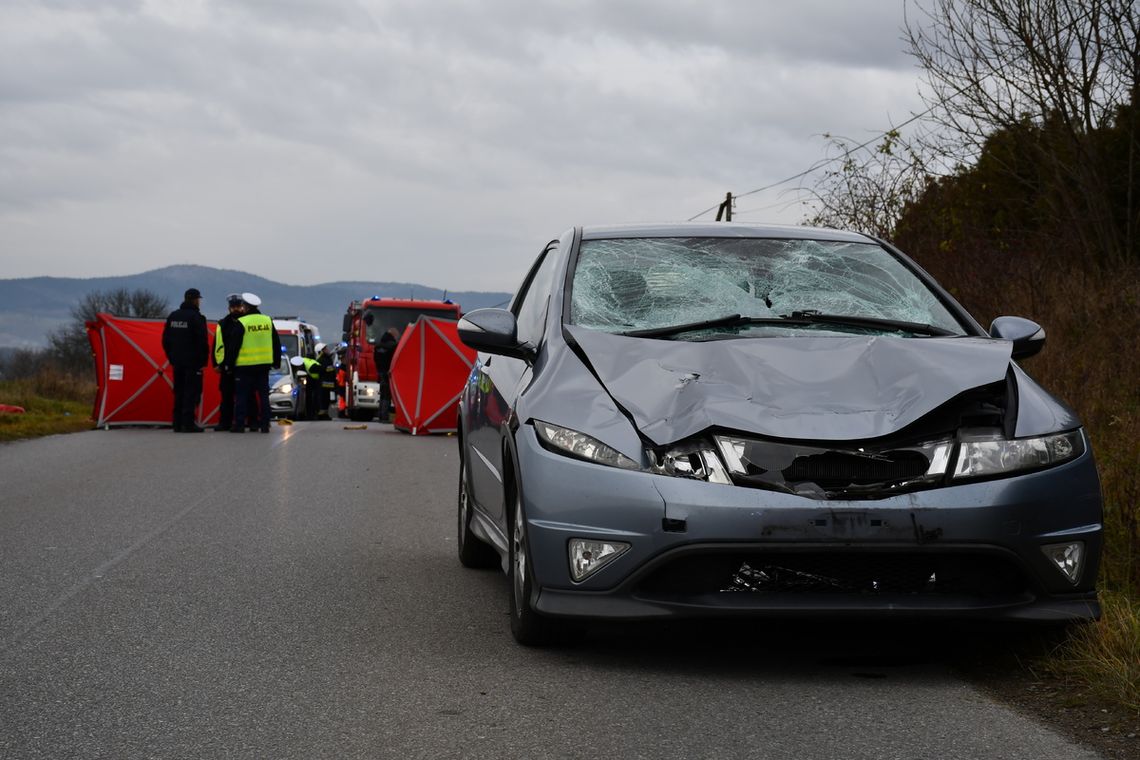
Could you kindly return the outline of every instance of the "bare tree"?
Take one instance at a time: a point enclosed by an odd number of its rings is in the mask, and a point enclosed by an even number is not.
[[[906,207],[920,195],[928,180],[927,161],[916,145],[905,141],[897,130],[891,130],[876,144],[853,145],[849,139],[824,134],[829,141],[828,156],[819,164],[831,167],[819,177],[810,191],[814,198],[815,213],[805,221],[810,225],[851,229],[884,238],[892,237],[896,225]]]
[[[1037,162],[1050,173],[1053,192],[1045,200],[1054,214],[1073,226],[1087,254],[1118,262],[1133,254],[1134,207],[1129,196],[1126,224],[1120,224],[1113,207],[1113,180],[1122,170],[1110,160],[1096,132],[1118,125],[1123,105],[1135,104],[1140,78],[1140,24],[1135,0],[916,0],[908,9],[905,32],[910,52],[926,75],[929,118],[941,128],[939,147],[964,164],[980,156],[989,135],[1031,122],[1042,130],[1037,146]],[[1136,172],[1130,161],[1124,180],[1131,189]],[[1128,137],[1135,146],[1136,132],[1132,128]]]
[[[73,322],[48,334],[49,351],[61,369],[72,374],[81,374],[90,370],[91,352],[86,330],[85,322],[94,321],[99,313],[106,313],[118,316],[145,318],[164,318],[169,311],[168,301],[156,293],[145,289],[128,290],[124,287],[105,292],[95,291],[87,293],[71,311]]]

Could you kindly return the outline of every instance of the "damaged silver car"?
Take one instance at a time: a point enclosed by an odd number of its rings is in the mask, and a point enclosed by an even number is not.
[[[458,520],[459,559],[467,566],[502,566],[509,578],[512,633],[521,643],[538,644],[577,621],[702,616],[835,614],[974,617],[1060,622],[1100,616],[1095,585],[1102,542],[1100,485],[1087,438],[1075,413],[1032,380],[1017,363],[1042,349],[1045,331],[1027,318],[1001,317],[986,331],[913,261],[884,241],[845,231],[716,223],[574,228],[545,247],[508,309],[470,311],[458,324],[462,341],[481,352],[460,398]]]

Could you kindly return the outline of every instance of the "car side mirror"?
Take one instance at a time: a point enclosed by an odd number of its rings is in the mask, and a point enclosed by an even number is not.
[[[1012,316],[1000,316],[993,321],[990,328],[991,337],[1013,342],[1012,358],[1016,360],[1027,358],[1039,353],[1044,346],[1046,338],[1045,330],[1037,323],[1028,319]]]
[[[459,320],[457,328],[460,339],[466,345],[476,350],[515,358],[528,359],[532,356],[532,351],[517,340],[517,322],[514,314],[507,310],[491,308],[485,308],[468,312]]]

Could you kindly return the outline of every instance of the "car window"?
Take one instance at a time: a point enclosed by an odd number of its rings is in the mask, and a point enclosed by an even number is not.
[[[929,324],[956,334],[964,334],[964,329],[930,289],[914,273],[882,247],[871,243],[755,238],[632,238],[583,241],[573,277],[570,311],[571,323],[598,330],[620,332],[699,322],[735,314],[759,318],[774,318],[802,311]],[[777,326],[757,326],[755,334],[789,334]],[[812,327],[812,331],[836,329]]]
[[[518,322],[518,339],[532,346],[537,346],[540,342],[545,323],[556,256],[554,254],[558,247],[557,242],[552,242],[542,254],[533,275],[527,284],[525,292],[521,293],[521,301],[517,301],[513,306]]]

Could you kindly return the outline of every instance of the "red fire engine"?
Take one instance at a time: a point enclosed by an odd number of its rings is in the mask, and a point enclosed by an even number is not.
[[[343,340],[348,344],[343,362],[346,375],[345,390],[346,413],[353,421],[366,421],[377,415],[380,403],[380,384],[375,357],[375,349],[381,337],[389,328],[394,327],[401,333],[422,314],[457,321],[461,315],[460,306],[450,301],[402,299],[375,296],[369,299],[351,302],[344,317]]]

